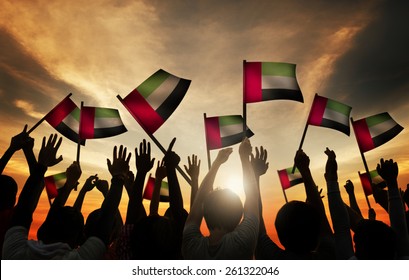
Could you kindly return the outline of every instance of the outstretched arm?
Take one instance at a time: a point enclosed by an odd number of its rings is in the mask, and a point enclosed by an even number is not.
[[[201,161],[197,159],[197,155],[192,154],[192,158],[188,157],[188,166],[184,165],[184,167],[187,173],[190,177],[191,185],[190,208],[192,207],[195,198],[198,190],[199,184],[199,177],[200,167]]]
[[[391,226],[396,232],[398,241],[398,245],[397,245],[399,257],[409,257],[409,236],[408,234],[405,216],[405,210],[400,193],[398,187],[397,179],[398,173],[398,164],[391,159],[385,161],[382,158],[377,166],[377,171],[380,176],[387,182],[388,188],[389,215]]]
[[[152,194],[152,198],[150,204],[150,210],[149,215],[152,216],[157,216],[158,214],[158,210],[160,199],[160,191],[163,179],[166,177],[166,168],[164,164],[164,163],[163,159],[162,161],[157,163],[157,168],[155,174],[155,178],[154,189]]]
[[[22,226],[29,230],[31,226],[33,214],[38,204],[39,199],[44,186],[43,178],[48,167],[53,166],[62,161],[62,156],[56,157],[56,155],[62,141],[62,138],[58,138],[56,134],[49,136],[48,141],[44,136],[38,158],[38,162],[26,182],[20,195],[13,215],[11,225],[14,226]]]
[[[67,168],[66,173],[67,179],[63,187],[58,190],[58,194],[56,198],[54,200],[52,205],[53,207],[58,206],[63,207],[68,199],[69,196],[72,190],[78,185],[78,181],[82,173],[79,164],[75,161]]]
[[[359,215],[362,217],[363,217],[357,202],[354,191],[354,186],[351,180],[347,180],[345,185],[344,186],[345,189],[348,194],[349,198],[350,207]]]
[[[75,208],[80,212],[81,212],[82,207],[86,193],[90,191],[96,186],[96,181],[97,183],[98,179],[97,175],[93,175],[89,177],[88,177],[85,183],[79,192],[77,197],[73,206]]]
[[[185,225],[194,224],[200,226],[203,216],[203,210],[202,208],[204,200],[207,194],[213,190],[213,184],[217,173],[221,165],[227,161],[229,157],[232,152],[232,148],[226,148],[219,151],[217,156],[208,172],[201,183],[196,196],[194,202],[187,219]]]
[[[354,254],[351,235],[350,232],[350,227],[349,216],[347,210],[341,197],[338,183],[337,166],[336,157],[335,153],[327,148],[325,153],[328,157],[325,170],[325,178],[327,183],[328,191],[328,200],[330,212],[333,224],[335,237],[337,259],[350,259]]]

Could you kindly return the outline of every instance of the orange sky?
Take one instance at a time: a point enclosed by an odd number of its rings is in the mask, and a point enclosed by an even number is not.
[[[132,150],[147,135],[115,97],[118,93],[123,97],[159,68],[192,81],[190,88],[177,110],[154,135],[166,147],[173,137],[178,137],[174,149],[181,157],[181,166],[187,163],[187,155],[196,154],[202,161],[200,179],[205,175],[207,164],[202,113],[212,116],[242,113],[242,61],[279,61],[297,64],[297,76],[304,98],[304,103],[281,100],[247,105],[247,124],[255,134],[251,139],[253,146],[263,145],[269,153],[270,168],[261,181],[265,221],[269,232],[275,239],[273,222],[276,213],[284,201],[276,170],[292,166],[293,158],[299,143],[313,97],[315,93],[352,105],[352,116],[357,119],[387,111],[402,127],[409,128],[408,107],[409,42],[406,3],[392,4],[385,1],[334,2],[314,1],[307,6],[301,1],[158,1],[129,1],[103,0],[86,2],[80,1],[4,1],[0,2],[0,120],[3,126],[0,138],[0,153],[4,152],[12,136],[20,132],[24,124],[33,125],[71,91],[78,106],[84,100],[85,105],[118,108],[128,132],[112,138],[91,140],[81,150],[82,184],[88,176],[98,173],[101,178],[110,179],[105,163],[115,144],[123,144]],[[366,217],[367,207],[357,174],[364,169],[353,131],[349,137],[335,130],[318,127],[309,127],[303,148],[310,157],[312,173],[318,186],[325,189],[324,170],[326,157],[323,150],[327,147],[336,151],[339,167],[339,180],[343,197],[347,202],[347,196],[342,186],[348,178],[354,182],[359,205]],[[374,169],[381,157],[392,158],[399,163],[399,184],[403,189],[409,181],[408,131],[404,129],[399,135],[384,145],[365,154],[370,170]],[[240,184],[241,174],[236,145],[229,161],[222,167],[216,180],[216,186],[230,187],[242,195]],[[28,173],[23,154],[18,152],[8,164],[5,173],[15,177],[21,188]],[[49,170],[46,175],[64,171],[75,158],[76,144],[65,138],[60,150],[64,157],[63,162]],[[92,191],[86,198],[83,209],[85,217],[102,202],[98,191]],[[35,151],[38,152],[41,137],[56,132],[49,124],[43,123],[30,135],[36,139]],[[43,194],[38,207],[30,236],[35,239],[34,231],[48,209],[48,202]],[[305,200],[305,195],[301,184],[287,191],[288,199]],[[186,210],[189,204],[189,187],[180,176]],[[387,221],[387,216],[370,197],[371,204],[377,211],[378,218]],[[120,210],[125,215],[127,199],[125,191]],[[160,150],[153,146],[153,155],[157,160],[162,157]],[[77,193],[73,193],[67,204],[73,203]],[[217,151],[211,151],[211,158],[215,158]],[[133,157],[131,169],[135,171]]]

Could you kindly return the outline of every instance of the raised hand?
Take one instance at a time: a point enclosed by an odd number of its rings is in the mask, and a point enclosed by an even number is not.
[[[247,138],[248,137],[244,138],[239,147],[239,151],[240,157],[247,157],[251,156],[252,152],[252,147],[249,139]]]
[[[173,153],[172,148],[176,140],[176,138],[173,138],[168,148],[167,152],[166,152],[163,160],[165,164],[168,168],[172,168],[175,169],[178,165],[180,161],[180,157],[174,152]]]
[[[119,177],[124,180],[125,180],[126,177],[129,170],[129,162],[131,157],[131,153],[127,154],[127,148],[124,148],[122,144],[117,152],[117,146],[114,147],[113,154],[113,159],[112,164],[110,160],[111,159],[107,159],[107,163],[109,172],[111,173],[112,177]]]
[[[87,178],[82,189],[86,192],[88,192],[92,190],[96,185],[99,179],[98,178],[97,174],[93,175],[91,175],[91,176]]]
[[[325,153],[328,157],[326,165],[325,174],[324,174],[326,181],[336,181],[338,180],[337,171],[337,167],[336,156],[334,152],[335,151],[329,150],[327,147]]]
[[[155,158],[151,158],[151,148],[150,143],[143,139],[143,140],[140,144],[139,150],[139,154],[137,148],[135,148],[136,164],[136,166],[137,172],[146,173],[148,173],[152,168],[154,164]]]
[[[29,137],[29,135],[27,132],[27,125],[25,125],[22,132],[11,138],[10,149],[14,152],[19,150],[23,148],[33,148],[34,142],[33,138]]]
[[[109,190],[109,186],[108,181],[99,179],[95,182],[95,187],[101,192],[104,197],[106,196]]]
[[[126,190],[129,196],[131,194],[132,188],[133,185],[135,180],[135,176],[133,172],[130,170],[129,170],[125,179],[124,185]]]
[[[56,134],[52,135],[50,135],[46,143],[46,137],[43,138],[42,142],[42,146],[39,153],[38,158],[38,163],[44,166],[49,167],[53,166],[57,164],[63,160],[63,158],[61,154],[57,159],[56,155],[62,141],[62,137],[60,137],[57,142],[58,135]]]
[[[78,162],[75,161],[67,168],[66,173],[67,178],[66,185],[70,187],[70,188],[74,188],[77,186],[79,178],[81,177],[82,172]]]
[[[191,181],[196,180],[198,180],[200,169],[200,167],[201,161],[197,159],[197,155],[195,155],[193,154],[191,158],[189,155],[188,160],[188,166],[184,165],[185,170],[190,177],[191,179]]]
[[[295,166],[297,167],[301,174],[302,174],[307,171],[309,171],[309,169],[310,159],[302,149],[298,150],[294,159]]]
[[[230,148],[226,148],[219,151],[217,156],[214,162],[215,163],[217,163],[222,164],[226,162],[233,151],[233,149],[229,147]]]
[[[161,181],[167,176],[166,167],[163,159],[162,161],[158,161],[157,166],[155,173],[155,180],[157,180]]]
[[[354,186],[351,180],[347,180],[345,185],[344,186],[345,189],[348,194],[350,195],[354,194]]]
[[[380,164],[377,165],[377,171],[380,176],[388,183],[388,187],[390,187],[390,183],[392,182],[396,182],[398,174],[398,166],[396,162],[395,162],[391,159],[385,161],[382,157],[380,161]]]
[[[257,176],[258,177],[266,173],[267,169],[268,171],[269,164],[267,161],[267,150],[264,149],[262,145],[259,150],[257,146],[256,149],[256,155],[255,157],[252,153],[251,158],[251,163],[256,177]]]

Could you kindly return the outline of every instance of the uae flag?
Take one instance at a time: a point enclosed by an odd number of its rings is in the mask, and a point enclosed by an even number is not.
[[[283,99],[303,102],[303,96],[296,78],[296,64],[273,62],[244,62],[244,97],[244,103],[251,103],[272,100]]]
[[[361,182],[365,195],[368,196],[373,194],[371,183],[374,185],[381,188],[385,188],[386,187],[386,183],[376,170],[374,170],[369,172],[370,178],[371,178],[371,182],[369,180],[368,176],[366,172],[361,174],[362,173],[358,172]]]
[[[79,127],[80,109],[76,105],[70,98],[71,93],[65,98],[56,106],[45,116],[45,120],[60,133],[73,142],[78,143],[79,137]],[[85,146],[85,140],[81,138],[80,144]]]
[[[403,129],[403,127],[393,120],[391,116],[386,112],[379,114],[358,120],[352,122],[353,129],[361,152],[363,153],[373,149],[387,142],[393,138],[400,133]]]
[[[302,183],[303,181],[302,177],[298,169],[296,168],[293,174],[292,171],[293,167],[289,167],[289,168],[277,171],[280,181],[281,185],[284,190],[289,188],[295,185]]]
[[[352,108],[349,106],[334,100],[325,97],[319,96],[317,93],[314,98],[313,104],[307,121],[308,125],[319,126],[330,128],[337,130],[349,136],[350,132],[349,120],[350,114]]]
[[[148,134],[153,134],[171,115],[182,101],[190,85],[191,81],[177,77],[161,69],[152,75],[123,99],[117,96],[130,113]]]
[[[143,198],[148,200],[152,200],[152,198],[155,182],[155,178],[150,176],[149,177],[144,191]],[[169,202],[169,190],[168,183],[164,181],[163,180],[161,184],[160,195],[160,202]]]
[[[228,115],[226,116],[221,116],[205,118],[205,130],[207,146],[208,150],[218,149],[236,144],[241,142],[245,135],[248,139],[255,134],[247,127],[246,132],[243,132],[243,117],[240,115]]]
[[[63,187],[65,183],[67,178],[66,176],[66,172],[62,172],[57,174],[45,177],[44,179],[46,191],[49,199],[52,199],[58,196],[58,189],[62,188]]]
[[[117,109],[94,107],[89,107],[83,106],[81,109],[80,123],[80,127],[79,134],[82,139],[89,139],[110,137],[126,132],[127,130],[121,120],[119,113]]]

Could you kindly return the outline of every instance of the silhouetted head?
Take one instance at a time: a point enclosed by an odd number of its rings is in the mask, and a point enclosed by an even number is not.
[[[204,218],[206,222],[207,226],[210,231],[217,228],[219,229],[223,229],[229,232],[233,231],[240,222],[242,218],[243,212],[243,206],[241,201],[237,194],[229,189],[216,189],[208,194],[204,201],[203,206],[203,210]]]
[[[318,245],[321,225],[320,217],[318,211],[311,205],[307,203],[299,201],[291,201],[291,202],[284,204],[278,212],[276,217],[275,224],[276,230],[280,241],[287,251],[288,250],[300,254],[305,254],[314,251]]]
[[[101,208],[98,208],[90,213],[87,218],[84,227],[84,236],[85,240],[84,241],[88,238],[92,236],[95,236],[95,234],[98,230],[101,212]],[[119,212],[118,211],[115,217],[114,221],[113,226],[109,240],[109,244],[111,244],[119,235],[121,231],[122,225],[123,227],[123,222]]]
[[[45,244],[49,244],[59,242],[61,242],[69,244],[71,248],[76,248],[80,243],[82,239],[84,223],[83,215],[79,211],[74,208],[70,206],[66,206],[62,207],[52,207],[49,212],[45,221],[40,227],[37,233],[38,240],[42,240]]]
[[[355,255],[358,259],[367,260],[387,260],[396,258],[396,235],[392,228],[382,222],[377,220],[373,220],[363,219],[357,225],[353,239],[355,244]]]
[[[14,179],[12,177],[5,175],[0,175],[0,211],[13,208],[15,204],[16,200],[17,192],[18,188],[16,183]]]
[[[159,216],[147,216],[138,221],[135,225],[132,231],[130,240],[131,244],[132,256],[133,259],[161,260],[168,259],[175,259],[179,254],[180,248],[176,246],[175,238],[173,228],[171,222],[167,217]]]

